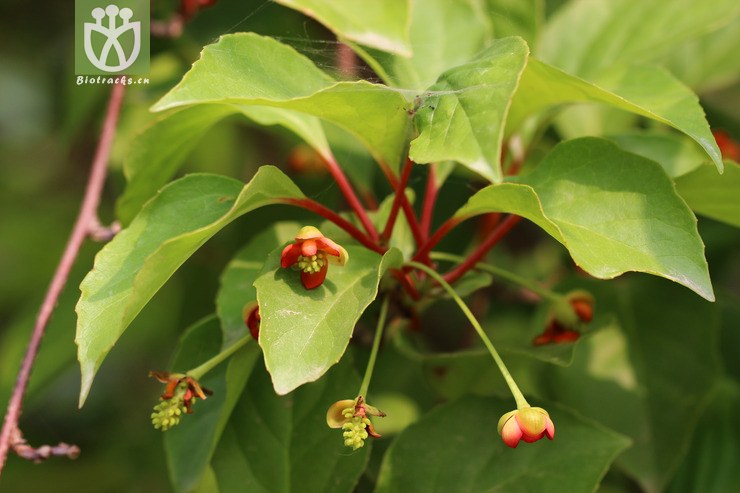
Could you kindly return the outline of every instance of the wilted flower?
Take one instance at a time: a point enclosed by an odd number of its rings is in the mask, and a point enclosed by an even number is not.
[[[192,406],[197,398],[204,399],[213,392],[202,387],[196,380],[189,376],[177,373],[157,372],[151,371],[149,376],[167,384],[158,404],[154,407],[154,411],[151,415],[152,422],[155,428],[165,431],[178,424],[183,413],[188,414],[192,413]]]
[[[561,302],[557,302],[552,305],[547,324],[543,333],[535,337],[533,341],[533,345],[541,345],[553,343],[575,342],[580,336],[580,332],[574,329],[580,324],[588,324],[593,318],[594,299],[590,293],[580,290],[576,290],[565,295]]]
[[[546,436],[548,439],[552,440],[555,432],[554,425],[548,414],[544,409],[537,407],[526,407],[506,413],[500,418],[497,429],[503,440],[506,445],[512,448],[516,448],[520,440],[530,443],[538,440]]]
[[[364,441],[370,436],[378,439],[381,435],[376,432],[371,421],[367,416],[370,415],[382,417],[387,415],[376,408],[365,403],[362,396],[359,396],[355,399],[346,399],[335,402],[327,411],[327,423],[330,428],[342,428],[345,446],[352,447],[354,451],[364,446]]]
[[[305,226],[300,230],[295,238],[295,242],[288,245],[283,249],[281,256],[281,264],[282,268],[293,267],[301,271],[301,281],[306,289],[314,289],[322,284],[326,276],[329,262],[344,265],[348,259],[348,254],[344,248],[326,237],[316,228],[312,226]]]

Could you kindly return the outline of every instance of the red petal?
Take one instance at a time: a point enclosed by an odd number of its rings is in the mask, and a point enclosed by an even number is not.
[[[590,301],[586,299],[579,298],[569,301],[574,311],[577,315],[580,320],[585,323],[589,323],[593,318],[593,307]]]
[[[304,271],[301,271],[301,281],[305,288],[310,290],[320,286],[323,282],[326,276],[328,268],[328,264],[325,263],[323,267],[319,272],[313,273],[308,273]]]
[[[554,424],[551,419],[547,416],[546,421],[545,436],[547,436],[551,441],[554,437],[555,431]]]
[[[301,247],[301,251],[303,256],[310,257],[316,254],[318,250],[317,244],[316,240],[310,239],[303,241]]]
[[[286,268],[292,266],[297,262],[298,258],[301,254],[301,245],[297,243],[293,243],[286,246],[283,250],[281,256],[281,264],[282,268]]]
[[[259,312],[258,306],[255,306],[250,312],[246,321],[246,324],[250,331],[250,333],[255,340],[258,340],[259,336],[259,331],[261,318]]]
[[[516,420],[512,417],[508,419],[504,425],[501,430],[501,435],[503,440],[506,445],[512,448],[516,448],[523,434]]]
[[[336,256],[340,256],[340,246],[331,240],[325,237],[315,240],[318,244],[320,249],[331,255]]]
[[[527,443],[532,443],[539,440],[540,439],[544,436],[544,433],[539,435],[533,436],[523,434],[521,438]]]
[[[553,342],[560,344],[561,343],[574,342],[578,340],[580,336],[579,332],[574,330],[566,329],[562,333],[556,334],[553,338]]]

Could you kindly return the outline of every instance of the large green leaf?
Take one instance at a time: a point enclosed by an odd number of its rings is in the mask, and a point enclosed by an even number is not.
[[[260,368],[253,371],[246,389],[238,403],[212,462],[221,493],[279,493],[328,493],[352,492],[367,463],[369,444],[354,453],[344,447],[341,430],[329,429],[325,421],[326,411],[332,403],[340,399],[353,398],[360,381],[349,363],[344,362],[335,367],[321,380],[302,387],[286,396],[280,397],[275,395],[267,373]]]
[[[223,347],[227,347],[244,334],[245,324],[243,309],[248,302],[256,302],[257,296],[253,284],[260,273],[270,252],[279,246],[293,239],[301,227],[298,223],[288,222],[281,222],[273,225],[253,237],[235,256],[229,263],[221,275],[220,288],[216,297],[216,307],[223,334]]]
[[[669,176],[673,178],[686,174],[700,166],[706,161],[706,156],[700,147],[693,141],[687,137],[674,133],[647,131],[633,131],[631,132],[608,136],[609,140],[613,141],[626,151],[641,155],[660,164]],[[715,169],[712,174],[717,175]]]
[[[434,83],[443,72],[453,67],[469,62],[491,39],[491,25],[480,2],[476,0],[427,0],[412,2],[410,36],[413,54],[405,56],[366,48],[362,46],[352,45],[355,49],[368,63],[389,85],[418,91],[422,91]]]
[[[740,483],[740,470],[736,465],[736,459],[740,454],[740,428],[736,417],[740,415],[740,391],[737,381],[727,379],[717,386],[709,406],[700,419],[686,458],[667,490],[670,493],[723,493],[733,491]]]
[[[618,453],[628,446],[629,442],[626,438],[593,422],[584,419],[558,406],[547,406],[555,425],[557,435],[552,443],[521,444],[515,451],[506,447],[496,432],[496,424],[500,416],[513,409],[513,403],[491,398],[466,397],[433,410],[399,435],[385,455],[376,491],[380,493],[403,492],[505,491],[509,493],[540,491],[551,493],[589,493],[595,491],[601,479]]]
[[[729,23],[740,14],[740,5],[734,0],[673,0],[669,2],[662,0],[576,0],[569,3],[547,23],[535,53],[538,57],[573,74],[591,78],[616,64],[625,63],[642,63],[660,60],[686,41],[698,38]]]
[[[514,93],[527,60],[528,48],[522,38],[510,37],[495,41],[470,62],[446,71],[425,95],[414,117],[420,135],[411,143],[409,155],[415,162],[424,163],[448,160],[457,161],[492,182],[500,182],[503,177],[500,164],[500,154],[506,116]]]
[[[652,67],[637,66],[617,67],[600,77],[598,85],[588,82],[538,60],[530,58],[512,102],[508,130],[513,131],[529,116],[551,107],[568,103],[600,103],[652,119],[671,126],[684,133],[696,141],[712,159],[721,172],[723,166],[720,153],[697,97],[690,90],[664,70]]]
[[[718,377],[717,336],[719,321],[717,306],[704,301],[675,286],[653,278],[630,278],[628,283],[611,284],[610,289],[594,284],[592,291],[596,297],[599,310],[613,311],[618,315],[623,331],[599,333],[578,348],[573,366],[566,368],[547,369],[543,389],[553,398],[576,409],[581,413],[633,438],[635,445],[616,460],[620,468],[637,479],[646,492],[661,492],[686,452],[692,432]]]
[[[595,277],[609,279],[632,270],[662,276],[684,285],[710,301],[714,299],[702,242],[697,231],[696,220],[691,211],[676,193],[673,184],[657,163],[624,151],[608,141],[595,138],[583,138],[559,144],[532,173],[521,178],[520,183],[506,183],[487,187],[475,194],[455,215],[465,217],[491,212],[509,212],[532,220],[565,246],[577,264]]]
[[[366,308],[377,297],[379,280],[387,269],[400,266],[403,258],[397,249],[391,249],[383,257],[364,248],[348,246],[349,260],[344,267],[330,266],[327,278],[321,286],[312,290],[307,290],[301,285],[299,274],[291,269],[282,269],[280,265],[281,247],[272,252],[266,261],[262,273],[255,282],[261,317],[259,342],[265,352],[265,364],[272,377],[274,388],[278,394],[284,395],[301,385],[316,380],[341,358],[351,337],[355,325]]]
[[[124,173],[128,182],[125,192],[117,201],[117,214],[120,220],[128,224],[147,200],[151,198],[173,175],[207,129],[233,111],[229,107],[212,105],[195,108],[188,108],[162,115],[142,132],[133,139],[124,163]]]
[[[719,177],[711,166],[702,166],[676,179],[676,187],[678,192],[695,212],[701,215],[724,222],[740,228],[740,165],[730,161],[725,161],[725,173]]]
[[[84,403],[96,372],[106,355],[134,318],[168,279],[203,243],[236,218],[252,210],[288,197],[299,198],[304,196],[289,179],[274,167],[263,166],[248,184],[222,176],[201,174],[187,176],[165,187],[139,214],[130,225],[105,246],[96,257],[94,267],[80,285],[81,296],[76,308],[78,316],[76,340],[82,375],[80,405]]]
[[[172,483],[176,491],[183,493],[193,491],[202,481],[223,431],[234,407],[260,354],[259,348],[255,342],[250,342],[247,346],[239,350],[227,361],[209,372],[199,383],[214,392],[207,400],[197,402],[192,415],[183,417],[179,425],[167,431],[164,435],[164,444],[168,467]],[[220,332],[217,317],[211,316],[195,324],[182,337],[171,370],[177,372],[184,372],[199,365],[220,351]],[[198,446],[193,446],[193,439],[197,439]]]
[[[406,101],[402,94],[385,86],[362,81],[350,82],[337,82],[292,48],[273,39],[249,33],[221,36],[217,43],[205,47],[200,58],[185,76],[183,80],[153,106],[154,111],[197,104],[213,103],[263,106],[287,109],[315,116],[339,125],[357,136],[377,159],[384,161],[394,168],[398,166],[405,143],[409,119],[405,111]]]
[[[534,46],[545,19],[545,0],[485,0],[486,11],[493,26],[495,36],[499,38],[510,36],[519,36],[525,39],[530,46]]]
[[[740,78],[740,57],[736,56],[738,47],[740,47],[740,29],[737,29],[737,20],[721,29],[701,38],[692,40],[681,45],[671,52],[665,64],[669,70],[685,83],[700,93],[728,86]]]
[[[392,53],[408,57],[412,54],[409,39],[409,0],[344,0],[340,3],[330,0],[275,0],[276,2],[299,11],[314,18],[325,25],[341,38]]]
[[[159,118],[133,140],[124,165],[124,172],[128,182],[124,193],[117,203],[117,216],[127,225],[146,202],[171,179],[203,134],[218,121],[232,114],[241,114],[264,126],[279,125],[289,129],[308,143],[320,154],[326,157],[331,155],[320,121],[315,117],[280,108],[231,105],[206,104],[177,110],[168,113]]]

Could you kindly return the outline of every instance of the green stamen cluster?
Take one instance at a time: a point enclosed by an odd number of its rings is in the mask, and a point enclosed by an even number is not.
[[[174,396],[169,399],[160,398],[160,402],[154,406],[154,411],[151,415],[152,423],[155,429],[159,429],[165,431],[179,424],[182,414],[186,412],[186,408],[183,397],[185,393],[186,388],[179,388]]]
[[[297,265],[300,270],[307,273],[316,273],[320,271],[326,264],[326,255],[321,252],[317,252],[316,254],[309,257],[302,255],[298,257]]]
[[[366,427],[371,423],[367,417],[354,416],[355,407],[345,409],[342,413],[343,415],[348,421],[342,425],[345,446],[351,447],[356,450],[364,446],[364,440],[369,437]]]

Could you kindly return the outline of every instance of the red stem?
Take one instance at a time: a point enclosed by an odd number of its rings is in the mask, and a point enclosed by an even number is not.
[[[305,198],[301,199],[286,198],[279,200],[283,203],[300,207],[315,213],[334,223],[348,233],[365,247],[382,255],[387,250],[380,246],[369,238],[369,237],[350,222],[339,215],[330,209],[310,199]]]
[[[428,165],[428,172],[421,218],[421,232],[426,242],[430,232],[434,208],[438,192],[435,181],[436,181],[435,172],[435,165],[432,163]]]
[[[323,156],[330,172],[337,183],[343,195],[352,209],[355,213],[372,240],[377,242],[378,238],[378,234],[349,182],[333,156]]]
[[[392,270],[391,273],[397,279],[407,292],[411,298],[415,301],[421,300],[421,296],[407,273],[400,270]]]
[[[409,225],[417,246],[423,245],[425,241],[421,231],[417,217],[404,192],[401,195],[401,207]]]
[[[509,215],[505,220],[500,223],[476,249],[476,250],[469,255],[466,260],[450,271],[443,276],[444,280],[449,283],[453,283],[465,274],[469,270],[473,268],[488,252],[494,246],[523,218],[521,216]]]
[[[396,187],[394,200],[384,229],[381,235],[382,240],[387,241],[390,236],[395,225],[398,213],[402,200],[405,196],[405,191],[411,172],[413,164],[411,160],[407,159],[401,174],[401,179]]]
[[[437,230],[423,245],[417,252],[413,258],[414,261],[421,261],[428,256],[429,253],[444,236],[466,218],[460,217],[451,217],[440,226]]]
[[[66,283],[81,246],[87,236],[97,224],[97,211],[107,171],[107,164],[124,94],[125,85],[113,85],[99,142],[93,161],[83,201],[71,234],[39,311],[29,343],[7,409],[0,438],[0,474],[4,466],[13,434],[18,428],[18,422],[22,410],[23,398],[28,385],[32,368],[45,330],[60,294]]]

